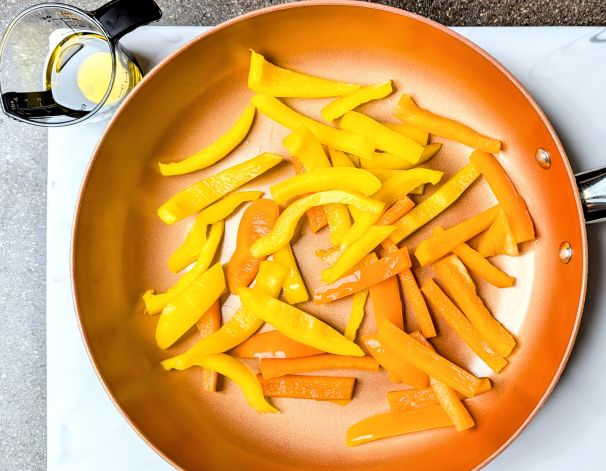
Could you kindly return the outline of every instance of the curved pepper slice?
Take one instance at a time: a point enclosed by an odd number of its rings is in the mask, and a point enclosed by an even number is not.
[[[426,146],[429,141],[429,134],[428,132],[414,127],[409,125],[398,123],[381,123],[390,129],[406,136],[412,139],[421,145]]]
[[[182,175],[206,168],[214,164],[225,157],[242,142],[249,132],[252,126],[255,115],[255,105],[249,104],[231,128],[224,134],[208,146],[185,159],[177,162],[163,163],[159,163],[159,168],[162,175],[167,176]]]
[[[251,56],[248,80],[248,87],[255,92],[277,97],[323,98],[344,95],[354,92],[359,89],[360,85],[336,81],[305,74],[276,66],[268,61],[260,54],[251,50]]]
[[[289,304],[296,304],[310,300],[309,299],[309,295],[306,288],[299,270],[290,244],[289,243],[273,254],[274,260],[286,268],[287,272],[282,285],[284,296]]]
[[[482,151],[491,153],[500,151],[501,146],[501,142],[484,136],[464,125],[453,120],[439,116],[427,110],[420,108],[414,101],[410,95],[402,95],[393,113],[401,120],[407,123],[436,135],[459,142]]]
[[[254,335],[236,347],[231,352],[234,356],[244,358],[295,358],[321,354],[322,351],[295,341],[289,338],[277,330],[273,330]]]
[[[215,353],[200,359],[197,365],[217,372],[229,378],[238,384],[250,406],[262,413],[275,413],[279,411],[270,404],[265,399],[262,387],[256,375],[245,365],[241,362],[230,356],[222,353]]]
[[[265,358],[261,360],[260,371],[264,379],[270,379],[290,374],[336,369],[347,369],[375,371],[379,371],[379,365],[375,359],[371,356],[347,356],[328,354],[321,354],[301,358],[281,359]]]
[[[397,174],[383,182],[381,189],[374,194],[373,198],[378,199],[385,202],[387,207],[391,205],[403,196],[405,196],[420,185],[427,183],[435,185],[442,179],[443,172],[422,168],[415,168]]]
[[[364,356],[364,352],[354,343],[346,338],[337,331],[320,320],[309,314],[274,298],[258,290],[247,288],[242,288],[239,293],[244,308],[256,314],[285,335],[294,340],[326,352],[341,355]]]
[[[350,111],[367,102],[384,98],[391,94],[393,90],[392,81],[390,80],[382,83],[361,87],[357,90],[351,93],[338,98],[324,106],[321,111],[322,117],[327,121],[332,121],[342,116],[347,112]]]
[[[302,164],[306,172],[323,168],[327,168],[331,166],[328,158],[320,142],[307,126],[301,125],[286,137],[283,141],[283,145],[291,155],[297,158]]]
[[[330,147],[328,149],[331,162],[332,162],[333,167],[357,167],[354,163],[346,153],[337,149]]]
[[[157,314],[176,296],[191,284],[192,281],[206,271],[211,264],[213,260],[224,233],[224,221],[219,221],[212,225],[207,239],[193,268],[181,276],[176,284],[163,293],[155,294],[153,290],[149,290],[144,294],[143,299],[148,314]]]
[[[376,169],[407,170],[413,168],[426,162],[430,159],[441,149],[442,145],[441,143],[432,143],[425,147],[418,161],[413,164],[407,158],[388,152],[374,152],[370,158],[360,157],[360,167],[366,169]]]
[[[260,191],[243,191],[227,195],[217,202],[201,211],[197,217],[193,225],[189,231],[183,244],[176,249],[171,256],[169,260],[169,267],[172,272],[178,272],[196,260],[206,240],[206,234],[208,226],[226,218],[242,204],[260,198],[264,193]]]
[[[190,283],[188,287],[176,296],[165,306],[160,315],[156,329],[156,342],[161,349],[167,349],[192,327],[200,317],[200,313],[206,312],[225,290],[225,280],[221,264],[217,263]]]
[[[203,209],[227,194],[252,180],[280,163],[282,159],[278,154],[264,153],[254,158],[229,168],[190,186],[173,196],[158,209],[158,217],[167,224],[172,224]]]
[[[242,307],[216,332],[200,340],[186,352],[162,361],[162,366],[166,369],[174,369],[183,370],[199,363],[200,359],[210,354],[223,352],[235,347],[252,335],[263,325],[263,320],[258,317],[256,313]],[[280,264],[270,261],[263,261],[260,267],[255,286],[257,290],[265,292],[269,296],[275,297],[279,295],[286,271]]]
[[[348,111],[341,119],[339,125],[341,129],[367,137],[375,140],[377,149],[400,156],[408,160],[412,164],[418,163],[424,150],[424,147],[406,136],[390,129],[384,126],[380,123],[365,115],[354,111]],[[365,157],[361,154],[360,157]]]
[[[313,133],[320,142],[326,145],[346,152],[365,157],[370,158],[375,148],[375,144],[374,140],[363,136],[328,126],[303,115],[290,108],[286,105],[276,98],[265,95],[255,95],[252,100],[259,111],[280,124],[292,130],[305,126]]]
[[[383,208],[384,204],[376,200],[351,192],[336,190],[320,192],[302,198],[294,202],[285,209],[276,222],[271,232],[254,243],[251,248],[252,255],[259,257],[270,255],[291,241],[294,234],[298,221],[306,211],[312,207],[335,203],[351,205],[362,211],[368,212],[379,215]]]
[[[357,240],[371,228],[378,220],[382,215],[364,211],[361,211],[354,207],[350,207],[349,209],[354,221],[349,229],[341,238],[341,247],[346,247]]]
[[[329,167],[310,171],[306,173],[289,178],[269,187],[274,200],[279,203],[283,203],[295,197],[306,193],[333,190],[342,190],[358,192],[368,196],[373,194],[380,190],[381,186],[380,180],[370,173],[364,170],[355,168]]]

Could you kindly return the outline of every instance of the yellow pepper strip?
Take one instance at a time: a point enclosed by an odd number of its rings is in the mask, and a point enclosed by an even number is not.
[[[333,167],[357,167],[354,163],[346,153],[337,149],[329,147],[329,154]]]
[[[226,218],[238,208],[243,203],[259,199],[263,195],[263,191],[243,191],[230,194],[200,212],[193,225],[189,231],[183,244],[176,249],[171,256],[169,260],[169,267],[172,272],[178,272],[196,260],[206,240],[206,234],[208,226]]]
[[[328,146],[350,153],[368,158],[370,158],[375,148],[375,143],[373,139],[339,129],[328,126],[303,115],[290,108],[286,105],[276,98],[265,95],[255,95],[252,100],[259,111],[280,124],[292,130],[298,129],[301,125],[308,127],[320,142]]]
[[[353,110],[359,106],[370,101],[385,98],[393,92],[392,81],[388,81],[381,83],[367,86],[363,86],[357,90],[347,95],[342,96],[324,106],[321,111],[322,117],[327,121],[332,121],[342,116],[347,112]]]
[[[371,159],[360,158],[360,167],[367,169],[380,168],[384,169],[401,170],[405,170],[413,168],[424,163],[433,157],[441,148],[442,144],[438,143],[433,143],[426,146],[423,151],[419,160],[413,165],[408,159],[392,153],[384,152],[374,152]]]
[[[442,179],[443,172],[421,168],[414,168],[414,169],[403,171],[383,182],[381,189],[374,194],[373,198],[384,201],[387,207],[391,206],[396,201],[409,193],[420,185],[427,183],[435,185]]]
[[[177,162],[159,163],[159,168],[162,175],[167,176],[182,175],[209,167],[225,157],[243,141],[248,134],[252,126],[254,119],[256,110],[253,104],[249,104],[231,128],[224,134],[208,146],[185,159]]]
[[[272,96],[279,97],[320,98],[339,96],[349,94],[359,89],[360,85],[331,80],[309,75],[279,67],[269,62],[262,55],[251,50],[251,56],[248,80],[248,87],[255,92]]]
[[[336,190],[320,192],[302,198],[294,202],[285,209],[279,217],[270,233],[254,242],[251,248],[251,254],[256,257],[264,257],[276,252],[280,248],[289,243],[293,236],[299,220],[307,210],[313,207],[334,203],[346,204],[355,207],[361,211],[365,211],[379,216],[383,210],[384,204],[371,198],[352,192]]]
[[[420,160],[424,147],[413,140],[403,135],[384,126],[380,123],[365,115],[354,111],[349,111],[342,117],[339,125],[341,129],[362,135],[375,140],[377,149],[395,154],[408,160],[410,163],[415,164]],[[364,155],[356,154],[361,157],[365,157]]]
[[[331,166],[330,162],[320,142],[307,126],[301,125],[286,137],[283,141],[284,146],[292,156],[297,157],[302,164],[305,170],[309,171],[323,168],[327,168]]]
[[[427,110],[420,108],[414,101],[410,95],[402,95],[394,111],[394,113],[400,120],[433,134],[462,143],[478,150],[490,153],[496,153],[500,151],[501,146],[501,142],[484,136],[464,125],[455,121],[435,114]]]
[[[381,188],[381,184],[380,180],[370,173],[364,170],[355,168],[330,167],[310,171],[284,180],[270,187],[272,198],[279,204],[285,203],[293,198],[307,193],[332,190],[341,190],[354,191],[368,196],[374,194]]]
[[[345,247],[357,240],[372,226],[381,218],[381,214],[377,214],[358,210],[354,207],[349,207],[350,211],[352,215],[354,222],[348,232],[341,238],[341,247]]]
[[[390,129],[406,136],[412,139],[416,142],[424,146],[428,144],[429,140],[429,134],[428,132],[414,127],[409,125],[398,123],[381,123]]]
[[[282,286],[283,292],[286,299],[289,304],[295,304],[307,301],[309,300],[309,295],[307,291],[301,275],[298,268],[297,263],[290,245],[289,243],[273,254],[274,260],[282,265],[287,271]]]
[[[346,205],[338,204],[330,204],[324,207],[326,213],[329,230],[330,241],[334,245],[339,245],[351,227],[350,215]]]
[[[213,260],[224,233],[224,221],[219,221],[212,225],[207,239],[193,268],[180,277],[176,284],[163,293],[155,294],[153,290],[149,290],[144,294],[143,299],[148,314],[159,314],[169,302],[191,284],[191,282],[207,270]]]
[[[156,329],[156,342],[161,349],[167,349],[192,327],[200,317],[201,313],[206,312],[225,290],[225,279],[221,264],[217,263],[190,283],[188,287],[176,296],[165,306],[160,315]]]
[[[456,174],[452,177],[430,196],[414,208],[396,223],[397,229],[391,234],[390,238],[394,243],[398,243],[423,226],[440,214],[456,201],[471,184],[479,177],[480,173],[476,167],[470,163],[463,168]]]
[[[325,283],[329,284],[334,282],[344,275],[361,260],[367,255],[389,236],[395,228],[395,226],[379,226],[373,225],[359,238],[348,246],[340,256],[332,267],[325,269],[322,273],[322,278]]]
[[[277,299],[273,298],[257,289],[241,288],[239,294],[243,307],[259,316],[266,322],[291,339],[326,352],[338,355],[364,356],[364,352],[356,344],[322,321],[311,315]]]
[[[245,308],[241,307],[219,330],[197,342],[193,347],[183,353],[165,360],[161,364],[166,369],[174,369],[183,370],[200,363],[201,359],[211,354],[224,352],[237,346],[251,336],[263,325],[264,321],[258,317],[256,313]],[[271,261],[262,261],[256,280],[255,289],[272,297],[278,297],[287,271],[281,264]]]
[[[171,224],[199,211],[231,192],[269,170],[281,162],[282,156],[270,153],[265,153],[242,163],[229,168],[190,186],[175,195],[171,198],[158,209],[158,215],[163,222]]]
[[[366,289],[353,293],[351,313],[344,333],[344,337],[354,342],[358,330],[363,320],[365,312],[365,306],[369,291]]]
[[[256,375],[242,362],[228,355],[221,353],[215,353],[202,358],[197,365],[207,369],[215,371],[229,378],[237,384],[241,389],[249,405],[259,412],[264,413],[275,413],[280,412],[275,408],[265,399],[262,387]]]

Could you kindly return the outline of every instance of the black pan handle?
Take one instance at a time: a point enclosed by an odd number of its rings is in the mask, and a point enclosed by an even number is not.
[[[606,220],[606,167],[604,167],[577,174],[575,177],[583,205],[585,219],[588,224],[604,221]]]
[[[162,12],[159,6],[152,0],[113,0],[90,13],[104,26],[112,41],[116,42],[123,36],[140,26],[159,20],[162,16]]]

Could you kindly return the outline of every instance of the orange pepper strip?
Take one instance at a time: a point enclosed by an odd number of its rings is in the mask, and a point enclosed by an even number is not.
[[[378,340],[391,350],[400,358],[405,358],[413,366],[424,372],[429,376],[440,380],[467,397],[473,397],[480,385],[481,380],[430,349],[422,345],[408,334],[387,321],[380,325],[377,335]]]
[[[305,399],[333,401],[346,401],[345,403],[337,402],[341,405],[345,405],[352,398],[356,377],[350,377],[322,376],[300,375],[288,375],[277,378],[267,379],[258,374],[258,378],[263,390],[263,394],[268,397],[275,397]]]
[[[478,251],[482,256],[487,257],[499,254],[505,254],[511,256],[518,256],[518,249],[516,241],[507,219],[502,209],[492,224],[480,237],[478,247]]]
[[[456,247],[462,243],[472,238],[488,228],[493,222],[499,213],[501,207],[495,206],[479,214],[445,230],[443,233],[437,234],[419,244],[415,252],[415,256],[422,267],[432,263],[450,252]]]
[[[409,411],[431,406],[440,405],[433,390],[430,386],[425,388],[401,390],[399,391],[388,391],[387,396],[388,402],[392,413]]]
[[[370,287],[397,274],[411,266],[411,262],[407,249],[403,248],[367,266],[361,267],[349,274],[329,285],[319,287],[314,292],[314,302],[317,304],[324,304],[350,295],[354,293]]]
[[[315,252],[316,256],[329,265],[333,265],[339,257],[341,255],[342,251],[341,247],[331,247],[327,249],[317,249]]]
[[[488,152],[499,152],[501,148],[501,142],[484,136],[478,133],[472,129],[458,122],[435,114],[427,110],[420,108],[414,101],[411,96],[404,94],[400,99],[393,113],[401,120],[416,127],[435,135],[450,139],[480,150]]]
[[[476,151],[471,154],[470,159],[478,168],[488,183],[504,211],[506,215],[513,232],[515,239],[518,243],[534,239],[535,235],[534,226],[526,204],[515,188],[513,184],[498,161],[493,155]]]
[[[389,225],[393,224],[400,219],[414,207],[415,203],[411,199],[405,196],[398,200],[386,210],[376,224],[379,225]]]
[[[372,305],[376,323],[377,326],[387,319],[395,325],[402,329],[404,328],[403,313],[399,285],[396,277],[394,276],[374,285],[369,288],[369,297]]]
[[[220,300],[217,300],[202,316],[196,323],[202,337],[206,337],[217,331],[221,326],[222,317]],[[209,392],[216,392],[218,378],[218,374],[216,371],[204,368],[202,374],[202,385],[203,389]]]
[[[516,346],[516,342],[514,338],[491,314],[477,294],[475,285],[465,267],[454,254],[433,265],[441,284],[465,314],[471,323],[492,349],[501,356],[507,357]]]
[[[255,201],[248,206],[243,214],[238,228],[236,248],[227,266],[227,280],[229,288],[232,293],[236,293],[239,288],[248,286],[254,279],[258,272],[260,264],[266,257],[254,257],[250,252],[251,245],[258,239],[269,233],[274,225],[279,215],[279,207],[274,201],[265,199]]]
[[[230,352],[233,356],[241,358],[295,358],[321,354],[322,351],[301,343],[294,341],[278,331],[274,330],[254,335],[239,345]]]
[[[465,316],[454,304],[434,281],[430,279],[423,284],[422,290],[432,306],[435,312],[439,314],[453,329],[470,348],[494,371],[498,373],[507,365],[507,361],[497,353],[494,352]]]
[[[307,218],[312,232],[315,233],[317,232],[328,224],[327,217],[323,207],[311,207],[306,213]],[[305,172],[305,168],[300,160],[294,156],[291,156],[292,164],[295,170],[295,174],[301,174]]]
[[[379,365],[375,359],[371,356],[366,356],[360,357],[329,354],[322,354],[300,358],[281,359],[273,358],[265,358],[261,360],[260,368],[260,372],[265,379],[270,379],[290,374],[335,369],[347,369],[375,371],[379,371]]]
[[[404,361],[382,343],[378,339],[376,335],[372,334],[361,337],[362,342],[369,352],[377,361],[389,374],[392,382],[401,382],[417,388],[421,388],[425,387],[430,383],[427,375],[415,367]]]
[[[405,412],[380,414],[369,417],[349,427],[346,437],[346,442],[348,446],[357,446],[372,441],[419,431],[451,426],[453,425],[451,419],[440,406],[430,406],[421,409]]]

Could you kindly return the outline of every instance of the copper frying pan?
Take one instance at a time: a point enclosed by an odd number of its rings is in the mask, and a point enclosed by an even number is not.
[[[541,406],[556,383],[571,350],[580,321],[586,286],[587,254],[584,211],[575,180],[559,140],[538,106],[514,78],[482,50],[443,26],[394,8],[356,2],[309,2],[278,6],[248,14],[216,27],[170,57],[144,80],[115,116],[96,151],[81,194],[73,238],[73,275],[75,298],[83,336],[101,380],[121,412],[146,441],[175,466],[186,469],[371,469],[468,469],[485,465],[510,443]],[[282,65],[328,77],[372,83],[391,77],[400,91],[412,91],[422,105],[453,117],[505,142],[500,159],[529,206],[537,227],[538,239],[524,247],[522,257],[498,259],[498,263],[519,278],[516,287],[502,291],[480,284],[480,292],[493,312],[519,338],[519,346],[505,371],[494,379],[495,390],[468,402],[479,426],[462,434],[443,429],[347,448],[344,443],[346,427],[364,417],[386,410],[385,392],[393,387],[384,375],[361,375],[354,401],[346,407],[309,401],[276,400],[283,413],[262,417],[249,409],[235,386],[226,381],[220,394],[203,394],[196,371],[165,373],[158,361],[187,347],[187,340],[163,353],[154,344],[155,319],[142,314],[141,293],[149,287],[166,288],[174,279],[165,266],[169,255],[183,238],[188,223],[167,227],[155,216],[155,209],[173,193],[208,174],[206,170],[190,176],[162,178],[155,169],[159,160],[184,157],[205,144],[229,125],[251,96],[245,85],[250,47],[267,55]],[[288,131],[260,116],[247,142],[211,172],[257,154],[262,149],[284,153],[280,143]],[[319,285],[319,264],[311,248],[329,246],[325,236],[301,236],[294,248],[311,290]],[[486,184],[478,183],[439,222],[446,226],[489,205],[493,198]],[[490,374],[461,345],[444,324],[435,347],[479,375]],[[469,149],[450,142],[431,164],[450,175],[467,161]],[[338,328],[344,328],[347,305],[342,303],[323,310],[313,305],[303,306]],[[254,182],[251,187],[262,188],[292,172],[285,163],[270,175]],[[223,254],[232,253],[238,216],[228,222]],[[294,107],[319,118],[320,102],[291,100]],[[398,96],[364,110],[385,118]],[[598,173],[581,178],[585,194],[591,196]],[[586,210],[588,219],[605,216],[593,206]],[[227,300],[223,314],[230,316],[234,300]],[[422,231],[409,241],[413,245],[428,234]],[[371,315],[362,330],[374,329]]]

